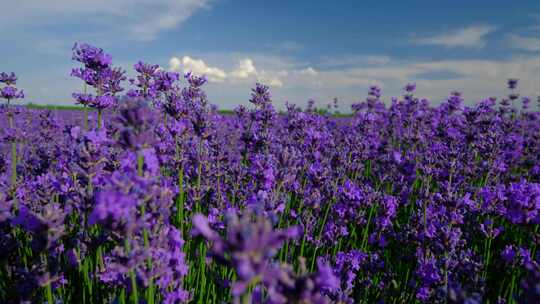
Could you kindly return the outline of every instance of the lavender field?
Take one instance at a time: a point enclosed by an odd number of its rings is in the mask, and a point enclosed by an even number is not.
[[[415,84],[406,84],[401,97],[383,98],[381,89],[373,85],[364,101],[352,105],[351,116],[334,116],[331,108],[319,109],[311,102],[304,110],[290,103],[282,113],[275,109],[269,87],[259,83],[253,88],[249,107],[238,106],[232,115],[220,114],[204,92],[205,76],[168,72],[155,65],[139,62],[133,67],[137,76],[131,80],[122,69],[114,67],[111,56],[90,44],[75,45],[71,75],[81,79],[81,90],[72,96],[82,110],[27,109],[15,74],[0,73],[1,98],[5,101],[0,110],[0,303],[536,303],[540,303],[540,114],[530,98],[519,96],[519,81],[508,80],[508,96],[484,99],[468,107],[459,92],[453,92],[439,105],[415,95]]]

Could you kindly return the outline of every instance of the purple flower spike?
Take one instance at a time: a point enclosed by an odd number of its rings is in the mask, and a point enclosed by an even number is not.
[[[86,94],[75,93],[73,96],[79,104],[92,107],[101,111],[116,105],[116,94],[123,91],[122,82],[126,80],[125,71],[120,68],[116,68],[112,67],[112,57],[99,48],[84,43],[82,44],[75,44],[73,51],[73,59],[83,64],[84,68],[74,68],[70,75],[79,78],[88,85],[94,88],[95,92],[95,97],[90,94]]]
[[[518,79],[512,78],[510,79],[508,79],[507,84],[509,89],[513,90],[517,88],[518,83]]]
[[[73,48],[73,55],[72,59],[84,64],[86,68],[93,70],[101,70],[109,68],[112,63],[112,57],[104,52],[103,49],[95,47],[85,43],[79,44],[76,43]]]
[[[404,88],[407,93],[412,93],[414,92],[416,88],[416,84],[414,83],[410,83],[406,85],[405,88]]]
[[[3,72],[1,73],[0,74],[0,83],[3,83],[9,86],[11,85],[15,85],[17,80],[16,74],[12,72],[8,74],[8,73]]]
[[[19,99],[24,98],[24,93],[22,90],[18,90],[14,87],[10,86],[6,86],[0,90],[1,97],[5,99]]]

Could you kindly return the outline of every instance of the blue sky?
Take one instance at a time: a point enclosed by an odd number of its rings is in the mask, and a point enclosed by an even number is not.
[[[387,97],[398,95],[406,82],[417,82],[419,95],[427,97],[438,103],[453,90],[462,90],[469,104],[485,97],[506,94],[505,80],[510,77],[520,78],[522,95],[540,95],[538,88],[540,72],[540,1],[379,1],[245,1],[223,0],[104,0],[85,1],[70,0],[24,0],[16,1],[0,0],[0,6],[6,14],[0,18],[0,34],[3,38],[0,47],[0,70],[16,72],[27,95],[27,102],[69,104],[71,92],[79,90],[82,84],[69,76],[70,69],[76,65],[71,59],[71,47],[75,41],[87,42],[103,48],[112,55],[115,63],[131,72],[133,64],[138,60],[160,64],[163,68],[184,72],[189,70],[209,77],[208,94],[212,102],[224,109],[247,103],[251,87],[258,81],[270,84],[276,105],[283,107],[286,100],[303,106],[310,97],[322,106],[337,96],[344,111],[351,103],[363,99],[370,84],[379,84]]]

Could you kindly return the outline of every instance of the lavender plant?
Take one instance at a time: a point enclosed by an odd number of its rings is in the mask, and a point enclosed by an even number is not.
[[[71,76],[77,77],[84,81],[85,89],[83,93],[73,93],[73,97],[78,104],[97,109],[98,114],[97,129],[102,127],[102,111],[115,105],[117,101],[116,94],[122,91],[121,82],[127,79],[125,75],[125,71],[120,68],[116,68],[112,67],[112,57],[99,48],[84,43],[82,44],[75,44],[73,48],[73,55],[72,59],[83,64],[84,67],[72,69]],[[95,94],[87,93],[87,85],[95,89]],[[85,127],[87,128],[87,115],[85,109]]]
[[[290,103],[282,114],[273,105],[270,88],[258,83],[252,91],[249,107],[238,107],[233,115],[220,114],[204,92],[206,77],[188,73],[183,78],[156,65],[140,62],[133,67],[136,73],[123,97],[124,71],[113,67],[111,57],[101,49],[83,43],[75,46],[73,59],[84,66],[73,70],[72,75],[82,79],[91,91],[73,94],[86,111],[56,111],[31,109],[11,104],[24,95],[15,86],[15,74],[0,73],[1,95],[6,101],[0,112],[0,303],[462,303],[540,303],[540,157],[540,113],[531,105],[531,96],[520,96],[517,79],[507,81],[509,94],[499,99],[491,97],[472,105],[456,90],[437,105],[416,95],[416,84],[405,85],[403,95],[386,100],[378,86],[370,87],[366,99],[352,105],[352,114],[343,118],[318,108],[312,100],[304,110]],[[87,108],[97,109],[97,127],[88,126]]]
[[[14,111],[10,107],[10,103],[15,100],[24,98],[24,94],[23,90],[19,90],[14,86],[17,81],[17,77],[14,72],[9,73],[3,72],[0,75],[0,83],[4,85],[0,90],[0,97],[6,100],[6,106],[5,110],[7,114],[8,120],[8,126],[9,128],[6,133],[6,140],[11,142],[11,183],[14,188],[17,181],[17,149],[16,122],[14,118]]]

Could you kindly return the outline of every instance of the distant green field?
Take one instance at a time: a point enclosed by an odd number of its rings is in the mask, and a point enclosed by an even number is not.
[[[35,104],[30,103],[25,105],[27,106],[25,107],[32,109],[39,109],[58,110],[78,110],[83,111],[84,107],[76,105],[55,105]],[[230,115],[234,114],[233,110],[224,109],[224,110],[217,111],[221,114]],[[88,108],[89,111],[93,110],[92,108]]]
[[[81,106],[75,105],[52,105],[34,104],[30,103],[25,105],[27,106],[25,107],[32,109],[38,109],[61,110],[81,110],[85,109]],[[222,109],[224,110],[219,110],[217,111],[221,114],[227,115],[231,115],[234,114],[234,110],[226,109]],[[348,117],[352,116],[352,114],[344,113],[332,113],[331,116],[338,117]],[[318,112],[320,112],[320,114],[324,114],[326,112],[323,110]],[[279,114],[284,114],[284,112],[280,111]],[[88,108],[88,110],[92,110],[92,108]]]
[[[31,103],[26,105],[27,108],[36,109],[41,109],[60,110],[83,110],[83,108],[82,106],[74,105],[49,105],[33,104]]]

